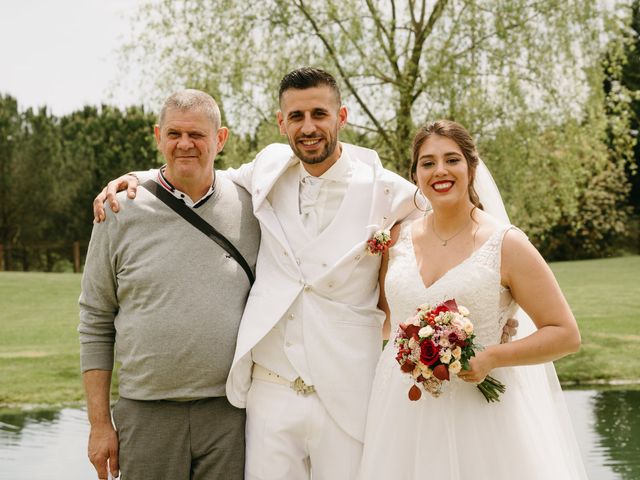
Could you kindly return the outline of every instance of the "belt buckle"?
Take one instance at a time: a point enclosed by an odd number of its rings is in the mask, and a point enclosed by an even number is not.
[[[292,383],[291,381],[290,387],[297,393],[295,394],[300,394],[305,396],[315,392],[315,387],[312,385],[307,385],[301,377],[297,377]]]

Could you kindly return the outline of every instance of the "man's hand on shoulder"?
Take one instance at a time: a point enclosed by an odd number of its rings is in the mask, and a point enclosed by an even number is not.
[[[510,318],[506,323],[503,329],[501,339],[501,343],[508,343],[511,339],[511,338],[517,334],[517,329],[519,325],[518,319]]]
[[[116,197],[117,192],[127,189],[127,197],[131,199],[135,198],[139,180],[134,173],[127,173],[109,182],[107,186],[97,195],[93,202],[94,223],[100,223],[106,219],[105,206],[107,202],[114,213],[119,211],[119,204]]]

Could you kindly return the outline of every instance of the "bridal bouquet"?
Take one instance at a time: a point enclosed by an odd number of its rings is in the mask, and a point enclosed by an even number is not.
[[[457,374],[462,369],[469,369],[469,360],[481,346],[474,343],[474,327],[469,318],[469,310],[456,304],[455,298],[434,306],[426,304],[420,305],[413,317],[400,324],[394,344],[397,349],[396,359],[402,371],[412,376],[415,381],[408,394],[410,400],[415,401],[422,397],[418,384],[435,397],[442,393],[443,382],[448,381],[451,374]],[[499,381],[488,375],[485,380],[477,386],[488,402],[498,401],[500,393],[505,392],[505,386]]]

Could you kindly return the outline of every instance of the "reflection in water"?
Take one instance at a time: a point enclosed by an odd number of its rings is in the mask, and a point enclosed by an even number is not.
[[[605,460],[608,465],[625,480],[635,480],[640,479],[640,391],[603,391],[594,396],[593,411],[595,422],[595,429],[600,440],[600,444],[607,453]]]
[[[574,390],[564,391],[569,412],[588,476],[590,480],[623,480],[620,476],[613,471],[606,461],[607,453],[601,446],[601,440],[597,435],[595,428],[595,424],[596,420],[593,414],[593,408],[594,400],[598,393],[593,391]]]
[[[26,424],[35,422],[40,423],[53,423],[59,418],[60,410],[35,410],[30,412],[18,411],[9,411],[0,413],[0,426],[8,428],[18,433],[23,429]]]
[[[86,445],[88,437],[88,425],[85,410],[67,408],[53,411],[0,412],[0,480],[45,480],[56,479],[80,480],[96,478],[96,474],[86,456]],[[640,480],[640,391],[600,391],[568,390],[565,395],[590,480]]]
[[[564,392],[587,472],[590,480],[640,480],[640,390],[603,390],[597,391],[569,390]]]

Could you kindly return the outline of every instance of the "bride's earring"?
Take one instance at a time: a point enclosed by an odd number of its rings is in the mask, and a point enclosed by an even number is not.
[[[429,202],[426,198],[422,192],[419,187],[417,187],[413,197],[413,202],[415,206],[418,210],[422,212],[426,215],[432,208]],[[421,198],[418,204],[418,192]],[[422,205],[422,209],[421,206],[419,206]]]

